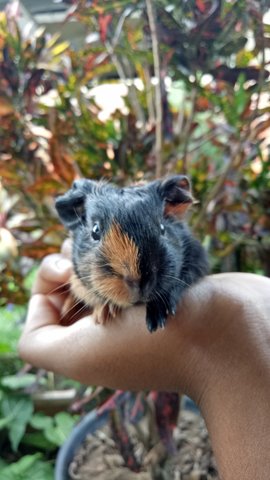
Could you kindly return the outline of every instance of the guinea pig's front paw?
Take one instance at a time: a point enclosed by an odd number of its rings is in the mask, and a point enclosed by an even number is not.
[[[96,306],[94,309],[93,313],[93,317],[96,324],[104,324],[106,321],[107,316],[106,307],[102,306]]]
[[[93,312],[93,314],[94,320],[96,324],[101,324],[103,325],[109,321],[115,319],[120,309],[116,305],[110,304],[106,304],[104,305],[96,306]]]
[[[164,328],[166,323],[166,320],[167,316],[165,311],[160,306],[153,302],[154,303],[151,303],[147,304],[146,315],[146,323],[148,330],[152,333],[158,329],[156,328]]]

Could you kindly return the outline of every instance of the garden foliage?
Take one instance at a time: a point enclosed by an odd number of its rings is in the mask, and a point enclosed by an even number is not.
[[[41,257],[58,250],[66,234],[59,224],[54,208],[54,198],[65,191],[76,177],[110,178],[119,184],[155,178],[156,174],[187,173],[192,179],[194,195],[198,202],[193,209],[190,220],[195,232],[209,251],[213,271],[239,270],[270,274],[269,212],[270,207],[269,152],[270,114],[269,103],[269,69],[270,21],[265,16],[269,8],[266,1],[193,0],[188,2],[141,0],[73,1],[66,21],[76,20],[86,25],[89,34],[81,48],[75,51],[71,44],[61,41],[61,34],[50,37],[41,28],[29,39],[18,28],[16,18],[0,12],[0,305],[26,305],[32,273]],[[30,377],[15,377],[16,381],[1,376],[0,399],[1,412],[0,427],[6,431],[12,448],[15,452],[24,437],[26,425],[39,432],[39,441],[46,447],[59,444],[57,430],[60,417],[52,422],[32,416],[32,402],[23,407],[19,402],[26,402],[25,392]],[[121,83],[122,105],[106,117],[95,97],[96,89],[106,85],[114,97],[115,87]],[[15,355],[14,342],[17,338],[1,320],[0,356]],[[24,456],[22,468],[41,468],[40,455],[30,459]],[[5,478],[26,478],[7,473]],[[24,410],[24,416],[15,414]]]
[[[82,176],[110,178],[120,184],[154,177],[159,161],[161,173],[186,172],[192,177],[194,193],[199,203],[194,209],[191,221],[199,236],[210,250],[214,270],[245,270],[269,273],[269,244],[267,238],[269,231],[269,147],[267,139],[270,126],[268,95],[267,49],[270,37],[270,26],[262,21],[267,8],[262,2],[199,1],[183,2],[154,2],[160,85],[152,81],[156,67],[152,34],[148,19],[148,2],[126,1],[88,2],[81,0],[74,3],[69,16],[86,24],[90,33],[98,33],[99,40],[84,44],[78,52],[56,36],[49,38],[41,28],[32,39],[24,38],[13,19],[2,14],[0,32],[0,108],[1,246],[1,302],[23,303],[27,298],[23,278],[35,260],[57,250],[65,234],[54,213],[54,197],[68,188],[75,177]],[[93,88],[104,84],[113,86],[120,81],[126,87],[125,106],[104,120],[92,92]],[[157,156],[155,127],[162,147]],[[157,112],[156,96],[161,99],[161,112]]]

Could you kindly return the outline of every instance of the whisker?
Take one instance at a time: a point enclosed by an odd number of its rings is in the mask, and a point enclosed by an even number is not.
[[[179,282],[180,283],[189,287],[191,287],[191,285],[187,283],[178,277],[171,275],[166,274],[162,274],[163,277],[171,278]]]
[[[73,309],[77,309],[75,308],[82,303],[87,299],[88,295],[87,294],[84,298],[80,299],[77,300],[66,312],[62,313],[60,317],[60,321],[67,316],[68,316],[69,313],[72,312]],[[71,316],[70,320],[71,320],[82,311],[83,311],[84,307],[85,309],[87,308],[87,304],[85,304]]]
[[[83,305],[80,309],[76,310],[73,315],[72,314],[68,321],[72,323],[72,320],[82,312],[83,312],[84,308],[85,310],[87,309],[87,305]],[[74,306],[71,309],[62,316],[60,318],[60,322],[73,310]]]
[[[81,218],[78,213],[76,209],[77,208],[72,209],[74,210],[75,214],[78,219],[81,226],[84,227],[84,225]]]
[[[166,298],[164,301],[164,299],[160,293],[161,292],[159,292],[156,290],[155,289],[152,293],[154,300],[156,300],[160,299],[165,306],[167,310],[167,305]]]
[[[55,294],[53,293],[58,293],[60,295],[68,292],[68,290],[66,290],[62,291],[62,289],[69,286],[70,284],[70,282],[66,282],[62,284],[48,292],[48,295]],[[60,292],[57,291],[59,290]]]

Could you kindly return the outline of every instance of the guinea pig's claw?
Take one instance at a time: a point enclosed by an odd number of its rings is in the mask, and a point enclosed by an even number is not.
[[[103,306],[99,306],[101,307],[95,307],[94,311],[93,312],[93,317],[96,324],[104,324],[106,320],[106,317]]]
[[[152,322],[151,320],[147,320],[146,323],[148,329],[150,333],[152,333],[156,331],[157,329],[157,324]]]
[[[159,327],[163,329],[165,328],[166,320],[166,318],[164,317],[159,317],[157,322]]]
[[[146,321],[147,327],[150,332],[151,333],[155,331],[159,328],[164,328],[166,323],[167,314],[166,310],[159,305],[153,302],[152,302],[148,304],[147,303],[147,308]]]
[[[114,320],[119,313],[120,311],[120,308],[117,306],[113,304],[109,304],[109,313],[111,319],[112,317]]]
[[[157,316],[157,315],[152,318],[149,318],[149,316],[146,320],[146,324],[149,331],[151,333],[155,332],[158,328],[164,328],[166,323],[166,317],[162,316]]]

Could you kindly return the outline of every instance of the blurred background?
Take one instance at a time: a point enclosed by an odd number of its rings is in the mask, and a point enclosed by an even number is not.
[[[31,285],[39,262],[45,255],[58,251],[66,235],[56,216],[54,198],[68,189],[73,180],[80,177],[107,178],[120,185],[151,179],[176,172],[189,174],[196,200],[189,221],[194,232],[208,250],[212,272],[244,271],[270,275],[270,178],[269,157],[270,135],[269,69],[270,61],[270,1],[197,0],[185,1],[86,0],[0,1],[0,397],[0,479],[51,479],[56,452],[82,413],[102,404],[113,392],[82,385],[21,364],[16,352],[16,345],[22,327]]]

